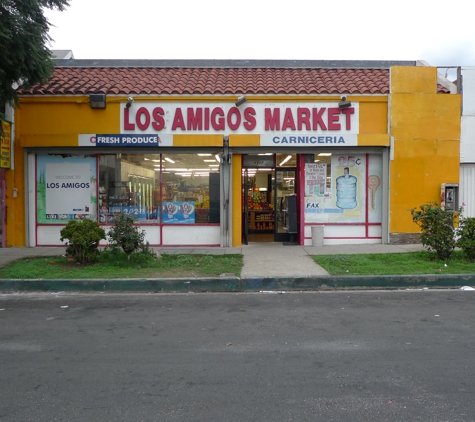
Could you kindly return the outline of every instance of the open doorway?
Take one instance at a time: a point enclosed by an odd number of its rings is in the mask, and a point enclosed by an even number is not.
[[[298,237],[297,210],[297,170],[295,166],[295,156],[285,153],[283,158],[277,154],[273,154],[272,161],[273,167],[243,167],[242,180],[242,205],[243,212],[242,231],[242,240],[245,245],[251,242],[277,242],[292,243],[297,241]],[[290,162],[289,156],[294,159],[288,167],[276,167],[276,164]],[[252,163],[269,162],[263,160],[255,159]]]

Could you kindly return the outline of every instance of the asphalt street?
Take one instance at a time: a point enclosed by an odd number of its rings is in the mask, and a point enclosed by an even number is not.
[[[240,421],[474,421],[473,392],[475,388],[475,292],[455,290],[412,290],[404,291],[274,293],[202,294],[101,294],[29,293],[0,295],[0,421]]]

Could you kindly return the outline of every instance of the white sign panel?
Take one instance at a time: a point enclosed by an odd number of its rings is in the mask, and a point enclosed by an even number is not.
[[[122,103],[120,118],[121,134],[144,134],[155,133],[160,136],[178,134],[259,134],[264,145],[295,146],[342,145],[356,145],[356,136],[359,132],[359,103],[354,103],[349,107],[340,109],[336,102],[252,103],[248,102],[238,108],[232,103],[145,103],[135,102],[129,109]]]
[[[90,197],[91,188],[90,181],[90,165],[87,163],[45,163],[46,203],[46,214],[89,214],[93,211]]]

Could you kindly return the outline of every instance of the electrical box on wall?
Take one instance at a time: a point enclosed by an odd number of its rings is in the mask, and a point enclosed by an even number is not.
[[[441,183],[440,205],[441,209],[449,211],[457,211],[459,207],[459,191],[458,193],[459,188],[458,184],[452,183]]]

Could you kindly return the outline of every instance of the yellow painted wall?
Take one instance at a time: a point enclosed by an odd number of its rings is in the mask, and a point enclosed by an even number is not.
[[[390,202],[389,229],[390,233],[419,233],[417,225],[413,223],[409,210],[427,202],[439,202],[440,186],[443,182],[459,183],[460,137],[460,103],[461,99],[459,94],[437,94],[437,69],[432,67],[396,67],[391,69],[391,85],[390,134],[393,138],[394,152],[394,160],[390,162]]]
[[[6,177],[7,195],[6,202],[7,208],[6,247],[20,247],[27,245],[26,232],[25,192],[26,186],[25,175],[25,154],[24,147],[37,147],[54,146],[77,147],[79,133],[120,133],[119,108],[119,103],[108,103],[106,109],[91,109],[89,105],[89,97],[64,97],[59,102],[57,98],[21,98],[20,103],[20,108],[15,110],[14,161],[15,170],[6,170]],[[18,190],[18,196],[13,199],[12,190],[15,186]]]
[[[360,113],[359,130],[359,134],[387,134],[388,130],[388,108],[387,97],[380,97],[377,102],[365,102],[364,100],[359,103],[359,115]]]

